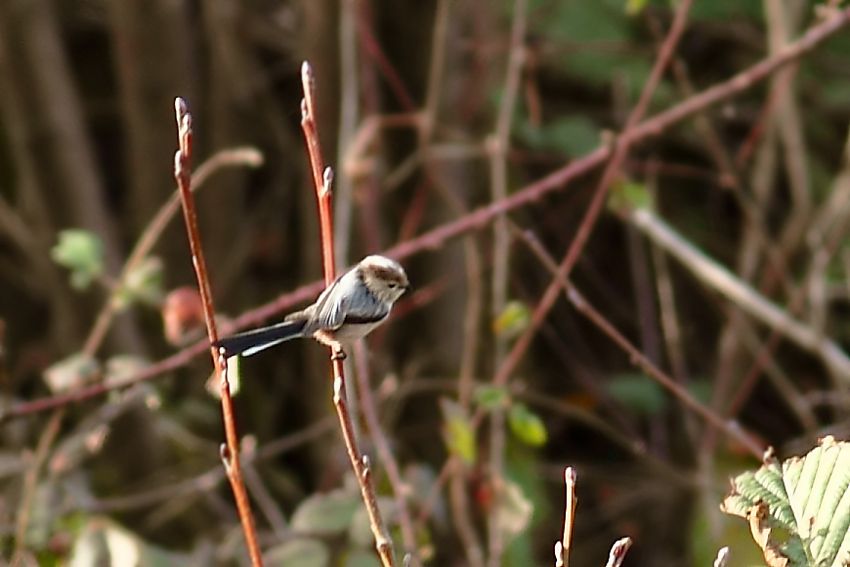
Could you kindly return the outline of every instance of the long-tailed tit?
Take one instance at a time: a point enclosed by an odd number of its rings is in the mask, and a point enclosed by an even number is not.
[[[343,346],[364,337],[387,319],[395,302],[409,287],[409,281],[403,268],[395,261],[379,255],[369,255],[356,266],[338,278],[322,292],[315,302],[303,310],[290,314],[281,323],[241,333],[220,340],[213,345],[223,350],[226,357],[238,355],[249,356],[290,339],[311,337],[333,349],[335,357],[344,357]]]

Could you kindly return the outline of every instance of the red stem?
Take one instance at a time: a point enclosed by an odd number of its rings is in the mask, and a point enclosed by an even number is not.
[[[211,290],[197,223],[197,218],[191,186],[191,169],[192,137],[191,116],[185,102],[178,97],[175,101],[176,118],[179,132],[179,149],[175,155],[175,178],[179,187],[192,258],[198,282],[210,345],[218,340]],[[221,405],[225,430],[226,442],[221,451],[224,466],[233,491],[249,554],[253,567],[261,567],[263,563],[248,495],[242,477],[236,421],[227,373],[227,362],[214,348],[210,348],[214,366],[220,378]]]

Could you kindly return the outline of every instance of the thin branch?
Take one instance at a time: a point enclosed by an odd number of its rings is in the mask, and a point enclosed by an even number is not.
[[[48,456],[49,452],[59,433],[61,424],[66,412],[64,408],[60,408],[52,413],[48,422],[42,431],[35,451],[32,455],[30,464],[25,474],[21,491],[22,495],[18,506],[15,524],[15,541],[11,564],[16,566],[19,560],[22,560],[27,540],[27,532],[32,509],[32,504],[38,484],[39,473]]]
[[[705,284],[734,303],[740,308],[775,331],[780,333],[799,347],[818,357],[833,375],[845,381],[850,380],[850,359],[837,344],[809,326],[795,319],[785,310],[771,302],[751,287],[733,275],[729,270],[710,259],[691,244],[682,238],[662,220],[647,209],[636,209],[629,214],[629,220],[659,246],[672,255]]]
[[[187,233],[203,306],[209,344],[214,344],[218,339],[212,296],[198,227],[193,195],[191,189],[192,119],[185,102],[179,96],[175,101],[175,107],[178,132],[179,149],[175,154],[175,179],[179,188]],[[220,379],[220,394],[226,441],[221,448],[222,461],[233,491],[249,554],[254,567],[262,566],[263,562],[247,492],[242,477],[237,429],[227,370],[227,361],[222,353],[211,347],[210,351],[215,369]]]
[[[502,99],[500,104],[494,132],[488,139],[487,147],[490,151],[490,180],[492,201],[497,202],[505,199],[508,194],[508,166],[507,159],[510,143],[510,132],[525,55],[525,40],[527,16],[527,0],[514,0],[509,54]],[[494,321],[505,308],[508,298],[510,254],[510,236],[507,217],[503,214],[493,222],[493,262],[491,288],[491,317]],[[503,489],[504,459],[506,436],[505,412],[501,407],[490,412],[489,480],[494,493],[499,494]],[[488,566],[497,567],[501,564],[504,547],[503,531],[497,514],[491,514],[487,523],[488,547]],[[493,360],[494,367],[499,368],[502,364],[508,344],[507,337],[499,333],[494,339]]]
[[[682,34],[692,0],[683,0],[678,6],[675,18],[661,48],[657,59],[642,91],[641,96],[627,119],[623,133],[615,143],[611,159],[603,172],[590,205],[564,258],[559,266],[555,277],[546,290],[532,313],[531,322],[514,344],[511,350],[498,369],[493,381],[497,386],[505,384],[530,346],[535,335],[558,298],[560,287],[558,279],[566,280],[579,257],[601,212],[610,186],[619,174],[619,169],[633,141],[630,134],[641,119]]]
[[[564,471],[565,487],[565,500],[564,523],[562,540],[556,543],[555,548],[555,567],[569,567],[569,560],[571,545],[571,541],[577,502],[575,493],[576,477],[576,471],[571,467],[566,467]]]
[[[117,281],[117,286],[104,303],[84,344],[83,351],[94,357],[102,342],[117,310],[117,305],[114,299],[120,292],[129,275],[150,252],[158,241],[168,224],[180,209],[180,192],[177,188],[144,229],[129,257],[125,262]],[[197,191],[209,177],[221,169],[238,166],[259,167],[263,161],[262,154],[252,146],[219,151],[198,167],[191,180],[191,191]]]
[[[739,442],[756,458],[761,459],[764,453],[764,448],[741,429],[737,423],[724,419],[700,402],[685,388],[674,379],[665,373],[640,351],[589,303],[567,278],[560,274],[553,258],[531,234],[523,232],[519,234],[523,241],[553,276],[555,282],[572,305],[615,343],[629,355],[630,361],[667,390],[686,407],[703,418],[707,423]]]
[[[372,394],[371,384],[369,373],[368,352],[361,340],[355,347],[355,356],[357,387],[363,415],[379,458],[387,474],[387,478],[392,488],[400,525],[402,538],[405,548],[405,552],[409,554],[414,564],[419,565],[415,531],[407,503],[407,498],[410,492],[410,488],[404,480],[397,461],[393,453],[388,440],[381,426],[377,411],[375,400]]]
[[[353,423],[346,397],[345,375],[342,357],[332,351],[331,356],[334,377],[333,386],[333,399],[348,455],[365,504],[377,551],[384,567],[393,567],[395,563],[392,542],[378,506],[369,458],[360,452],[357,442]],[[318,203],[325,286],[331,285],[336,276],[334,252],[331,185],[332,181],[332,169],[325,168],[320,148],[315,111],[315,80],[310,65],[305,61],[301,68],[304,94],[301,123],[307,145]]]

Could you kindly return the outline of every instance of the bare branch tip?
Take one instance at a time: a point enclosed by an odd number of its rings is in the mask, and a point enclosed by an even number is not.
[[[313,72],[311,64],[307,60],[303,60],[301,67],[302,78],[309,80],[313,80]]]
[[[175,106],[175,113],[178,125],[182,123],[182,118],[187,112],[188,107],[185,101],[182,97],[176,97],[174,102]]]
[[[566,467],[564,471],[565,483],[569,485],[576,483],[577,475],[575,469],[572,467]]]
[[[730,555],[730,551],[729,547],[725,546],[719,549],[714,564],[713,562],[713,567],[725,567],[728,563]]]
[[[630,537],[624,537],[614,543],[611,548],[608,561],[606,567],[619,567],[622,563],[626,554],[632,545],[632,541]]]

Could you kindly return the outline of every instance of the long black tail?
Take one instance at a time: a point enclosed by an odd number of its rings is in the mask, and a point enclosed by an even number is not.
[[[287,321],[270,326],[259,328],[218,340],[213,346],[224,349],[226,358],[238,355],[250,356],[285,341],[300,337],[306,321]]]

